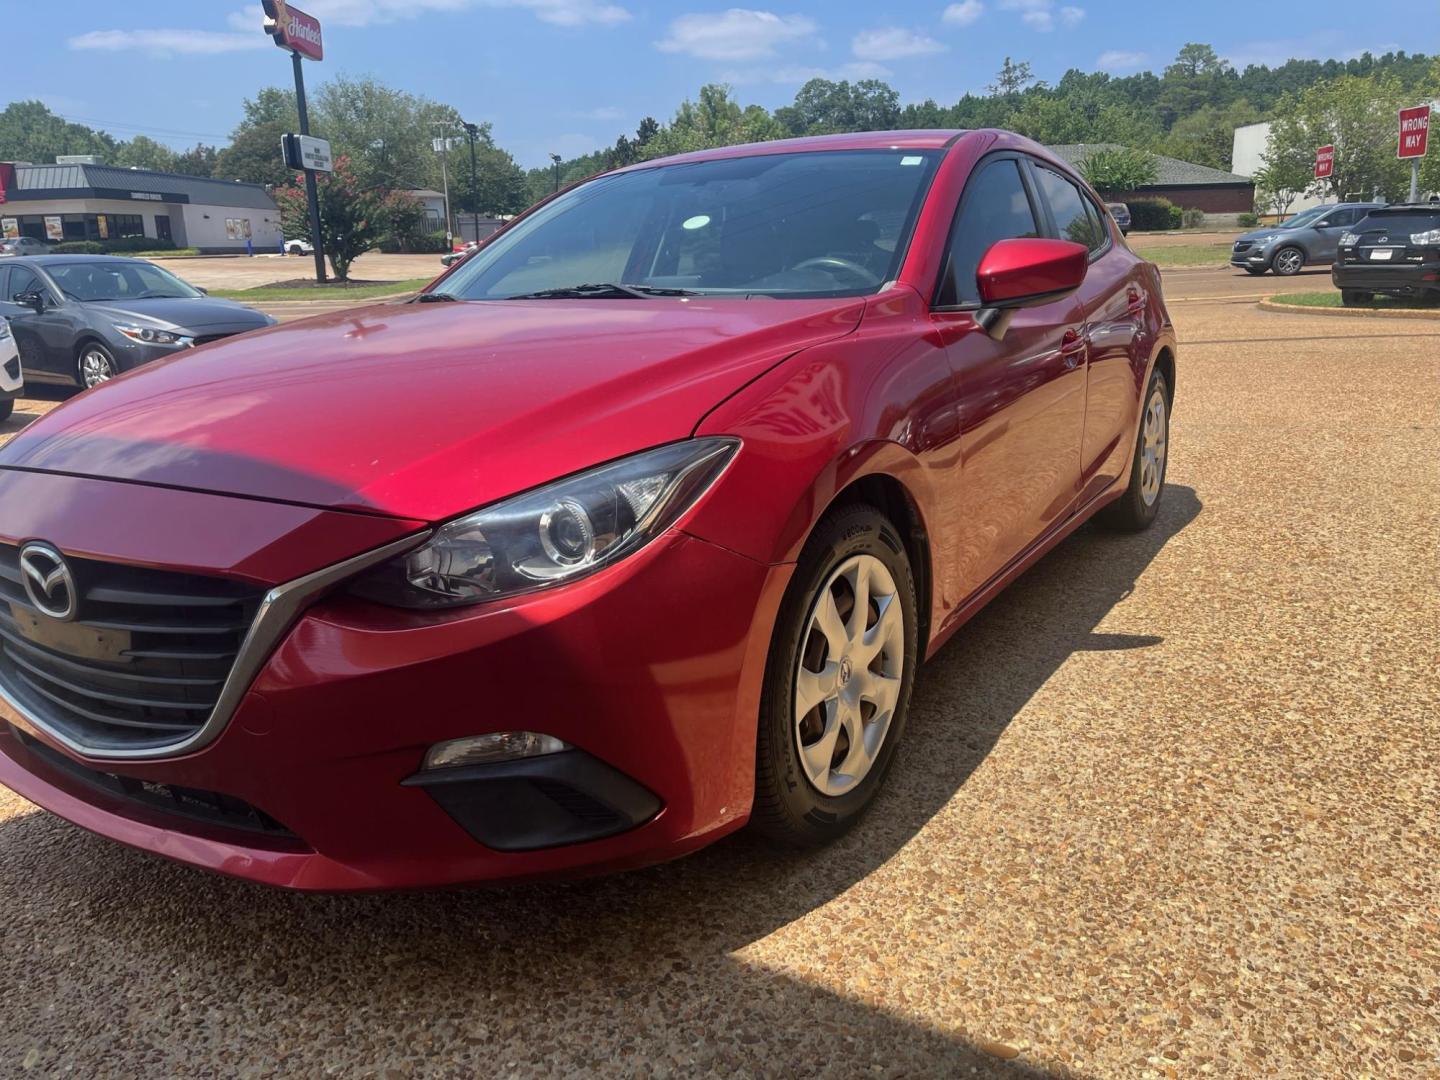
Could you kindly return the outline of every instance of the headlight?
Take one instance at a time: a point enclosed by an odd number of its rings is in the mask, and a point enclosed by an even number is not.
[[[457,519],[440,528],[423,546],[371,570],[352,584],[352,593],[377,602],[402,608],[431,609],[469,605],[575,580],[634,553],[669,527],[704,493],[733,457],[740,444],[736,439],[710,438],[679,442],[643,452],[534,490]]]
[[[1440,229],[1434,229],[1423,232],[1412,234],[1410,240],[1413,245],[1420,246],[1425,246],[1440,245]]]
[[[0,340],[4,340],[11,337],[11,331],[7,319],[0,316]]]
[[[1346,232],[1341,237],[1339,243],[1342,246],[1353,246],[1359,243],[1359,237],[1356,233],[1350,232]]]
[[[1264,246],[1278,239],[1278,234],[1268,234],[1257,239],[1254,243],[1258,246]]]
[[[134,325],[122,324],[115,324],[115,328],[129,339],[146,344],[180,346],[188,346],[193,344],[193,338],[169,331]]]

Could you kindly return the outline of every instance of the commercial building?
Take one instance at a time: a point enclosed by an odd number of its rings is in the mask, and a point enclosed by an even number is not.
[[[279,251],[283,239],[280,215],[268,191],[260,185],[88,163],[42,165],[0,163],[0,234],[58,241],[108,240],[133,237],[151,238],[160,246],[192,247],[215,253],[247,251],[247,244],[257,251]]]
[[[1224,217],[1251,212],[1254,206],[1255,186],[1251,177],[1161,155],[1152,155],[1157,167],[1157,178],[1154,183],[1116,197],[1122,200],[1145,198],[1163,198],[1183,209],[1197,209],[1211,216]],[[1076,166],[1092,153],[1101,150],[1121,149],[1118,144],[1098,143],[1054,145],[1047,147],[1053,154]]]

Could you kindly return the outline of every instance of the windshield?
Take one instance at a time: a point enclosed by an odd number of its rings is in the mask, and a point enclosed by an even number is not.
[[[435,289],[435,293],[465,300],[505,299],[585,285],[624,284],[633,290],[660,289],[712,294],[760,294],[779,297],[859,295],[872,292],[895,276],[940,151],[888,150],[774,154],[667,165],[597,178],[541,208],[480,251]],[[593,295],[609,298],[631,295],[610,290]]]
[[[1297,214],[1279,225],[1279,229],[1291,229],[1303,227],[1335,209],[1331,204],[1312,208]]]
[[[69,298],[81,301],[109,301],[160,298],[193,298],[204,295],[174,275],[152,264],[140,261],[95,262],[66,263],[47,267],[52,279]]]

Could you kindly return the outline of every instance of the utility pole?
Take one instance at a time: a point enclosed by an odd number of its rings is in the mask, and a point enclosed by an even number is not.
[[[478,170],[476,154],[476,139],[479,133],[479,127],[472,123],[465,123],[464,127],[469,140],[472,181],[472,217],[474,232],[474,239],[478,246],[480,240],[479,229],[479,201],[480,195],[478,183]]]
[[[560,184],[560,166],[562,159],[560,155],[553,153],[549,155],[553,163],[554,183],[553,191],[558,192]]]
[[[453,248],[453,231],[450,199],[448,191],[448,170],[447,165],[448,159],[449,129],[446,121],[434,121],[435,126],[439,128],[441,133],[440,138],[435,140],[434,145],[440,154],[442,162],[442,179],[445,214],[445,228],[447,249]]]

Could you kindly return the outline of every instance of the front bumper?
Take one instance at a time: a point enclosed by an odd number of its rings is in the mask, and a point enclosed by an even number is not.
[[[573,585],[448,616],[417,616],[339,596],[323,601],[302,617],[261,671],[222,734],[200,751],[181,758],[145,762],[80,760],[84,767],[149,791],[207,792],[243,805],[283,827],[263,834],[177,814],[88,782],[45,758],[64,749],[0,700],[0,782],[70,821],[129,845],[212,870],[270,884],[312,890],[407,888],[627,868],[683,854],[744,823],[752,799],[755,722],[773,618],[792,567],[766,565],[674,530],[633,557]],[[554,734],[624,783],[611,801],[631,816],[623,829],[586,842],[544,846],[556,834],[535,828],[533,791],[498,800],[474,786],[462,805],[416,780],[425,749],[439,741],[506,729]],[[199,497],[170,491],[165,501]]]
[[[1252,248],[1243,252],[1232,252],[1230,259],[1230,265],[1237,268],[1258,269],[1268,268],[1270,264],[1270,251],[1266,249],[1256,249]]]

